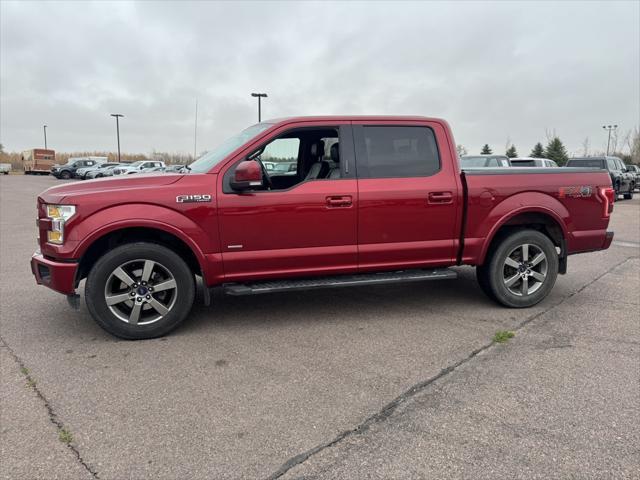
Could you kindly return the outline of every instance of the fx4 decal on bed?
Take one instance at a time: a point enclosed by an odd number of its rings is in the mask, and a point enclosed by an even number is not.
[[[180,195],[176,196],[176,203],[191,203],[212,202],[212,195],[206,194],[194,194],[192,195]]]
[[[559,187],[559,198],[570,198],[591,197],[592,193],[592,186],[570,186],[568,187]]]

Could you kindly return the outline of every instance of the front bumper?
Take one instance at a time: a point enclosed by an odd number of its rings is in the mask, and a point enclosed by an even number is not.
[[[71,295],[75,293],[75,281],[78,264],[77,262],[57,262],[45,257],[38,251],[33,254],[31,261],[31,270],[36,279],[37,284],[46,286],[60,293]]]

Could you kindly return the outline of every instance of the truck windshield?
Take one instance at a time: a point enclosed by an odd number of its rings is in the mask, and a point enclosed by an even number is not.
[[[236,135],[230,138],[213,150],[205,154],[188,166],[189,170],[194,172],[203,173],[207,172],[221,161],[230,153],[272,126],[272,124],[264,123],[259,123],[248,128]]]

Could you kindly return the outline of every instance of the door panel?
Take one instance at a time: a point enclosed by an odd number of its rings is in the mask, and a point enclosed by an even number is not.
[[[218,198],[220,229],[225,278],[231,281],[274,277],[316,275],[336,273],[351,273],[357,270],[357,240],[356,233],[357,197],[356,179],[339,179],[335,180],[317,180],[304,182],[289,190],[235,194],[220,193]],[[338,205],[330,205],[329,199],[342,198]],[[346,202],[345,197],[352,199]]]
[[[445,146],[438,149],[440,164],[438,171],[429,176],[397,178],[358,178],[358,226],[359,270],[364,271],[382,269],[445,265],[455,263],[455,252],[459,231],[459,214],[462,201],[456,171],[453,166],[453,161],[457,161],[446,147],[448,143],[444,129],[438,124],[418,124],[432,129],[437,143]],[[358,176],[372,176],[372,169],[367,168],[368,154],[365,139],[365,131],[354,125]]]

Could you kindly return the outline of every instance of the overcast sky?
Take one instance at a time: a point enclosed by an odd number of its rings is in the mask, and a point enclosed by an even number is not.
[[[270,95],[263,103],[263,119],[292,115],[337,114],[413,114],[442,117],[450,121],[456,140],[475,154],[486,141],[501,154],[509,137],[524,156],[538,140],[546,143],[545,131],[556,131],[570,152],[578,152],[587,135],[595,151],[607,146],[602,124],[617,123],[622,133],[640,124],[640,2],[453,2],[235,3],[193,2],[17,2],[1,1],[0,141],[9,152],[43,146],[42,124],[47,124],[49,146],[59,151],[116,150],[115,120],[108,113],[121,113],[121,150],[145,153],[156,151],[193,152],[195,99],[199,98],[198,151],[210,149],[228,136],[257,121],[257,105],[249,92],[262,90]]]

